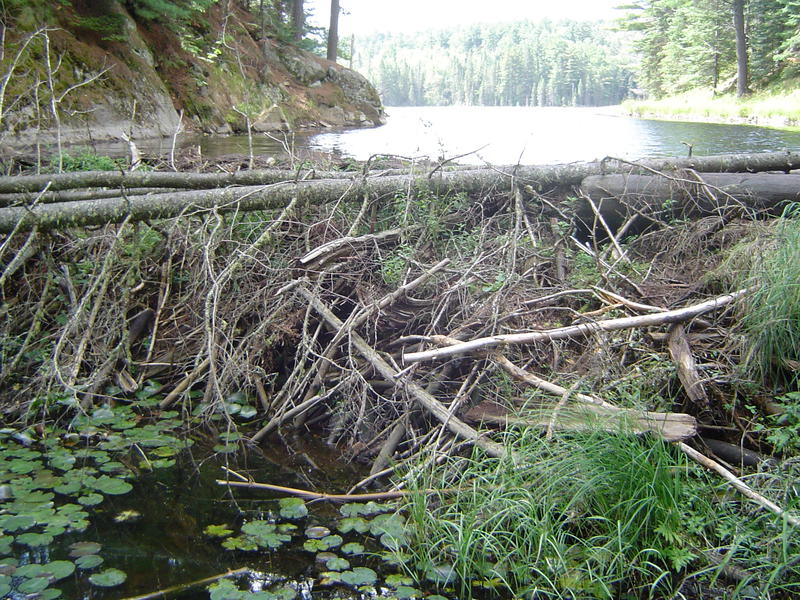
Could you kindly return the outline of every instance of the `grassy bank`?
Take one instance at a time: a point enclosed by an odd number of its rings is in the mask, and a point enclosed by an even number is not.
[[[796,88],[755,94],[741,100],[730,94],[715,97],[710,90],[695,90],[660,100],[626,101],[622,106],[628,114],[643,118],[648,118],[705,122],[746,124],[789,129],[800,129],[800,89]]]

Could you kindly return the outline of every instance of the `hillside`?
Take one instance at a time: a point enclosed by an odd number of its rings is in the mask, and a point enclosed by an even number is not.
[[[293,130],[312,127],[375,126],[383,121],[383,109],[375,89],[360,74],[304,51],[282,38],[277,27],[247,9],[247,3],[200,1],[189,3],[161,3],[180,11],[173,14],[147,12],[148,3],[141,0],[62,0],[52,3],[41,0],[9,0],[0,24],[6,33],[0,59],[0,146],[6,148],[57,143],[119,138],[126,134],[134,138],[173,135],[182,121],[184,129],[213,133],[246,132],[248,120],[256,132]]]

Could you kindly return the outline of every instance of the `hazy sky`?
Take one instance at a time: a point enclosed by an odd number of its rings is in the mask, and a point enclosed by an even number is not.
[[[344,13],[340,18],[340,32],[344,34],[399,31],[406,32],[483,22],[494,22],[549,18],[554,19],[567,18],[596,20],[615,17],[621,11],[614,11],[613,6],[620,4],[620,0],[339,0]],[[306,6],[314,11],[313,24],[328,26],[330,0],[306,0]]]

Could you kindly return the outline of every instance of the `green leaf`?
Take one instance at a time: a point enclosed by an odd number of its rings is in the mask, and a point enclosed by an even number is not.
[[[413,587],[403,585],[396,588],[394,592],[394,596],[400,600],[409,600],[413,598],[417,598],[421,596],[421,591]]]
[[[104,494],[109,495],[122,495],[129,492],[134,488],[131,484],[123,480],[106,476],[102,476],[93,483],[93,487]]]
[[[247,536],[239,536],[235,537],[228,537],[222,542],[222,546],[226,549],[231,550],[250,551],[254,551],[258,549],[258,546],[252,537]]]
[[[343,533],[348,533],[352,531],[359,533],[366,533],[370,528],[369,523],[364,519],[360,517],[348,517],[340,520],[337,524],[337,529]]]
[[[203,533],[211,537],[226,537],[232,534],[233,530],[227,528],[227,525],[222,524],[220,525],[209,525],[203,529]]]
[[[282,517],[288,519],[297,519],[302,518],[308,515],[308,510],[303,500],[299,498],[283,498],[279,500],[279,512]]]
[[[49,574],[52,580],[58,580],[66,578],[74,573],[76,567],[74,563],[69,561],[61,560],[59,561],[55,561],[48,563],[43,566],[43,572]]]
[[[373,501],[370,501],[366,503],[347,503],[340,507],[340,512],[343,516],[348,517],[363,516],[388,512],[389,511],[394,511],[396,507],[391,504],[380,504]]]
[[[89,577],[89,582],[98,587],[114,587],[120,585],[125,581],[127,577],[126,573],[117,569],[111,568],[94,574]]]
[[[69,556],[74,558],[89,555],[97,554],[100,550],[102,546],[99,543],[90,541],[75,542],[69,546],[70,549]]]
[[[324,562],[327,568],[333,571],[342,571],[350,568],[350,562],[346,559],[339,557],[334,557]]]
[[[49,586],[49,580],[45,577],[33,577],[35,578],[28,579],[17,586],[18,591],[24,594],[36,594],[44,590]]]
[[[37,547],[46,546],[53,542],[54,538],[51,534],[27,532],[19,535],[16,539],[16,542],[31,547]]]
[[[94,493],[83,495],[77,498],[77,501],[81,504],[85,506],[94,506],[100,504],[104,499],[102,495]]]
[[[78,557],[75,561],[75,565],[80,569],[83,570],[89,570],[95,568],[104,562],[104,558],[96,554],[89,554]]]
[[[375,571],[367,567],[356,567],[350,571],[345,571],[340,574],[341,580],[344,583],[355,587],[359,587],[367,585],[373,585],[377,580],[377,575]]]
[[[413,579],[403,574],[395,573],[397,574],[391,574],[383,578],[385,582],[389,587],[396,588],[405,585],[413,585]]]
[[[365,548],[363,544],[355,542],[349,542],[351,543],[344,544],[341,548],[341,552],[348,554],[353,556],[363,554],[365,550]]]

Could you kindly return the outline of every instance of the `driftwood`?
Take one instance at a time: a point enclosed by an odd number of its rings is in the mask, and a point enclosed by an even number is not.
[[[662,159],[643,161],[637,164],[611,159],[593,163],[440,171],[431,176],[398,175],[298,181],[298,174],[288,178],[281,171],[279,183],[274,180],[279,176],[269,171],[251,171],[230,175],[211,175],[203,180],[203,188],[235,184],[243,186],[221,189],[204,189],[185,192],[99,199],[49,204],[32,207],[0,207],[0,233],[30,229],[36,224],[41,230],[121,222],[128,216],[132,222],[150,219],[167,218],[198,210],[215,210],[220,212],[264,210],[281,208],[294,198],[303,203],[322,204],[334,201],[361,201],[366,193],[376,196],[391,196],[400,191],[429,190],[436,194],[457,193],[473,193],[494,189],[510,189],[512,181],[533,191],[546,186],[576,186],[588,176],[612,172],[663,171],[686,168],[709,171],[787,170],[800,167],[800,155],[771,153],[758,155],[729,155],[688,159]],[[79,176],[87,177],[81,173],[64,176],[43,176],[0,178],[0,192],[35,192],[47,187],[51,191],[74,185]],[[184,174],[164,173],[143,173],[141,179],[131,179],[130,187],[143,187],[148,180],[158,187],[178,187],[175,176],[188,177]],[[93,179],[83,179],[86,186],[99,187],[104,180],[98,175]],[[140,174],[113,174],[124,179]]]
[[[609,407],[587,404],[572,405],[558,409],[521,407],[515,415],[508,408],[492,402],[484,402],[470,409],[463,417],[467,422],[547,428],[553,423],[556,429],[576,431],[594,431],[600,429],[613,433],[624,433],[641,434],[650,432],[667,441],[683,441],[696,435],[696,421],[691,415],[676,413],[661,413]]]
[[[668,338],[668,346],[670,354],[677,367],[678,376],[690,400],[702,408],[708,408],[708,396],[702,380],[697,371],[695,361],[683,325],[678,322],[671,327]]]
[[[699,315],[727,305],[737,298],[745,294],[748,290],[741,290],[732,294],[726,294],[702,303],[679,309],[651,314],[592,322],[536,332],[498,335],[475,339],[464,342],[440,335],[429,336],[428,340],[446,346],[441,348],[425,351],[407,353],[403,355],[403,363],[411,363],[430,360],[437,360],[454,355],[486,350],[501,346],[520,344],[529,344],[541,341],[562,339],[585,336],[598,331],[613,331],[641,327],[646,327],[683,322]]]
[[[589,429],[599,427],[612,432],[628,431],[638,434],[650,431],[667,441],[676,441],[688,439],[697,434],[697,422],[691,415],[679,413],[661,413],[619,408],[601,399],[581,393],[569,394],[569,390],[540,378],[516,366],[506,356],[496,355],[492,359],[515,379],[562,398],[569,396],[580,403],[579,408],[566,411],[553,410],[545,411],[538,410],[535,414],[514,417],[508,416],[507,409],[500,407],[500,412],[491,409],[474,413],[478,406],[465,415],[466,420],[480,420],[480,415],[485,420],[491,422],[547,427],[551,422],[561,429]]]

